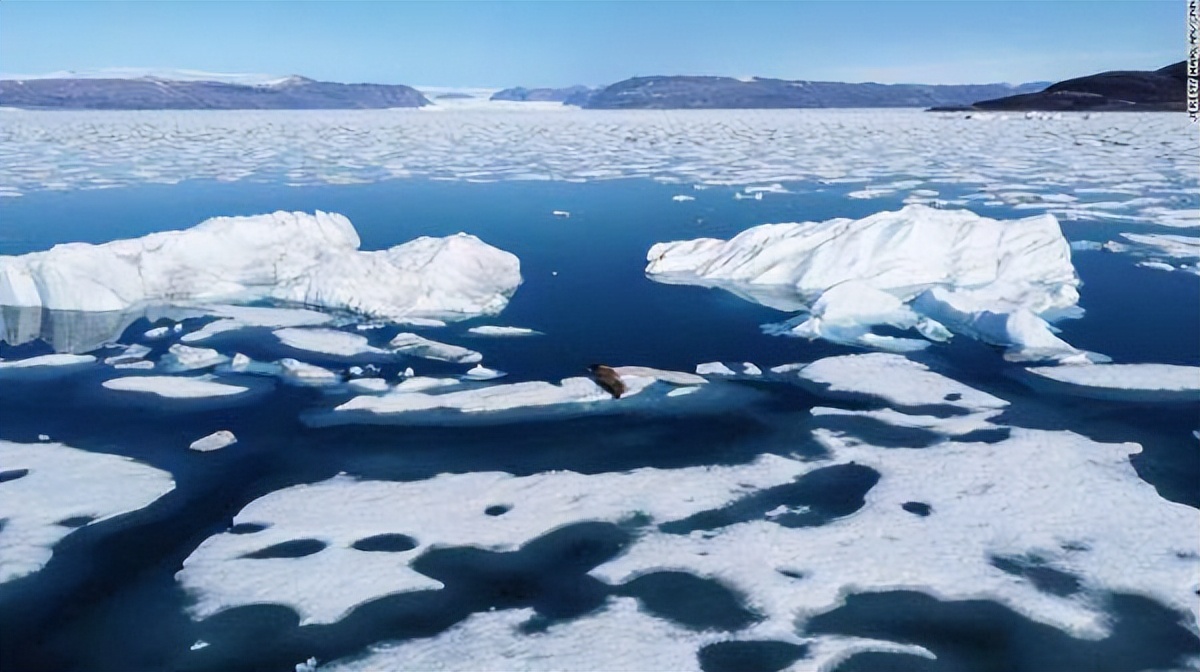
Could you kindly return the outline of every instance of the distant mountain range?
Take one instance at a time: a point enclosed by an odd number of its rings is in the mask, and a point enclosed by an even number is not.
[[[349,84],[322,82],[298,76],[294,76],[262,84],[162,79],[155,77],[120,78],[53,78],[0,80],[0,106],[32,108],[87,109],[213,109],[220,110],[243,109],[369,109],[425,106],[431,103],[419,91],[405,85]]]
[[[1187,69],[1185,60],[1154,71],[1110,71],[1055,83],[1041,91],[981,100],[969,106],[950,108],[956,110],[1033,111],[1184,111],[1186,107]]]
[[[1156,71],[1114,71],[1055,83],[942,85],[855,83],[703,76],[656,76],[631,78],[605,87],[511,88],[492,93],[489,100],[558,102],[590,109],[914,108],[943,110],[1183,110],[1185,105],[1186,65],[1181,62]],[[0,106],[31,108],[87,109],[351,109],[408,108],[435,104],[419,91],[406,85],[326,83],[298,76],[272,79],[262,75],[235,75],[182,71],[180,76],[126,76],[100,71],[88,74],[66,73],[51,77],[0,80]],[[473,98],[476,94],[439,89],[430,95],[442,100]]]
[[[591,109],[707,109],[924,107],[967,104],[982,99],[1038,91],[1046,86],[1046,82],[1022,84],[937,85],[822,82],[757,78],[747,79],[705,76],[653,76],[628,79],[611,85],[590,96],[582,106]]]

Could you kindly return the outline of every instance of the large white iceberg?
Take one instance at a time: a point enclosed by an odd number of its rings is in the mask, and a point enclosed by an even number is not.
[[[931,340],[945,340],[953,331],[1008,348],[1011,358],[1081,359],[1084,355],[1056,337],[1047,320],[1077,313],[1079,280],[1070,259],[1070,247],[1053,215],[1006,221],[990,219],[965,210],[942,210],[916,204],[857,220],[842,218],[819,222],[762,225],[748,229],[728,241],[708,238],[655,244],[648,253],[647,275],[658,282],[720,287],[743,298],[784,311],[803,311],[797,318],[774,328],[774,332],[894,350],[913,350],[922,342],[872,334],[872,327],[912,328]]]
[[[346,311],[389,320],[413,315],[458,319],[501,312],[521,281],[518,258],[464,233],[443,238],[423,237],[383,251],[359,251],[360,239],[347,217],[318,211],[314,214],[281,212],[247,217],[216,217],[187,230],[163,232],[99,245],[72,243],[17,257],[0,257],[0,305],[83,311],[123,311],[139,305],[169,302],[245,302],[272,300]]]

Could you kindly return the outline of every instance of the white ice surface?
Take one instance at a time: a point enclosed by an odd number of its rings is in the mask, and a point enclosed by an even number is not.
[[[275,330],[272,334],[285,345],[295,349],[347,358],[351,358],[362,355],[388,355],[386,351],[369,345],[367,337],[335,329],[291,328]]]
[[[38,356],[15,360],[0,360],[0,377],[4,371],[12,371],[64,367],[75,367],[94,363],[97,359],[91,355],[79,355],[58,353]]]
[[[467,330],[469,333],[480,336],[506,337],[539,335],[542,333],[532,329],[518,327],[504,326],[482,325],[483,326],[472,327]]]
[[[130,376],[106,380],[101,384],[108,389],[118,391],[153,394],[163,398],[182,399],[229,396],[246,392],[250,388],[217,382],[208,377],[164,376]]]
[[[147,506],[174,488],[174,482],[170,474],[125,457],[84,451],[56,443],[23,444],[0,440],[0,471],[29,470],[24,476],[0,483],[0,584],[37,572],[50,560],[53,546],[74,529],[59,523],[70,518],[89,516],[91,524]]]
[[[913,407],[940,405],[954,406],[974,411],[1005,408],[1010,403],[931,370],[925,365],[892,353],[868,353],[825,358],[801,367],[796,374],[800,378],[827,387],[830,392],[876,397],[898,406]]]
[[[349,380],[346,384],[349,389],[356,392],[370,394],[387,392],[390,389],[388,383],[383,378],[368,377]]]
[[[913,350],[921,341],[877,336],[870,329],[881,325],[914,330],[931,340],[946,340],[951,331],[1008,347],[1015,357],[1070,358],[1081,353],[1055,337],[1041,314],[1059,314],[1076,308],[1079,280],[1070,259],[1070,248],[1052,215],[1007,221],[992,220],[965,210],[942,210],[911,204],[896,212],[881,212],[859,220],[842,219],[796,224],[768,224],[747,229],[728,241],[708,238],[656,244],[648,251],[646,273],[659,282],[721,287],[745,299],[782,310],[803,312],[797,319],[772,328],[773,332],[894,350]]]
[[[176,343],[169,347],[168,351],[160,360],[159,364],[164,370],[174,372],[182,372],[210,368],[229,361],[228,357],[213,349],[197,347]]]
[[[493,380],[507,375],[506,373],[477,364],[463,375],[464,380],[482,381]]]
[[[336,373],[319,366],[299,361],[292,358],[285,358],[278,361],[280,369],[280,375],[285,381],[300,385],[315,386],[321,386],[337,384],[341,381],[341,377]]]
[[[1031,367],[1026,369],[1029,374],[1063,384],[1065,390],[1084,396],[1114,399],[1200,401],[1200,367],[1149,363],[1135,364],[1104,364],[1065,366]]]
[[[409,356],[454,363],[477,363],[482,361],[482,355],[478,352],[469,349],[424,338],[416,334],[406,332],[398,334],[389,342],[389,348],[398,353]]]
[[[230,430],[218,430],[218,431],[192,442],[189,446],[190,449],[195,451],[206,452],[217,450],[224,448],[237,442],[236,436]]]
[[[319,211],[315,214],[279,212],[257,216],[211,218],[192,228],[97,245],[72,243],[17,257],[0,257],[0,304],[78,311],[118,311],[149,303],[173,301],[210,302],[272,300],[347,311],[382,319],[420,316],[458,319],[501,312],[521,281],[518,258],[466,234],[437,238],[423,237],[383,251],[359,252],[359,237],[346,217]]]

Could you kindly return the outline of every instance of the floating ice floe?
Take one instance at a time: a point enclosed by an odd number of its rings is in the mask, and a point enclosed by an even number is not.
[[[1011,359],[1083,360],[1087,356],[1055,336],[1046,318],[1077,314],[1079,280],[1070,261],[1070,249],[1054,217],[1047,215],[1002,222],[961,210],[942,210],[911,204],[897,212],[882,212],[860,220],[835,219],[820,223],[776,224],[753,227],[728,240],[706,239],[655,244],[648,253],[646,273],[657,282],[720,287],[750,301],[785,311],[803,311],[794,319],[767,328],[771,332],[904,352],[924,347],[925,341],[877,335],[870,330],[880,326],[913,329],[929,340],[945,340],[954,332],[1007,348]]]
[[[147,340],[158,340],[164,338],[171,333],[171,329],[169,327],[163,326],[150,329],[143,333],[143,338]]]
[[[1110,241],[1103,245],[1103,249],[1111,252],[1128,253],[1147,260],[1138,265],[1163,270],[1183,270],[1200,275],[1200,237],[1169,234],[1147,234],[1121,233],[1123,241]]]
[[[275,330],[272,334],[285,345],[295,349],[345,358],[352,358],[364,355],[390,355],[387,351],[369,345],[367,337],[334,329],[293,328]]]
[[[164,398],[177,399],[184,399],[231,396],[247,392],[250,388],[218,382],[209,377],[165,376],[129,376],[106,380],[101,384],[107,389],[124,392],[151,394]]]
[[[446,326],[446,321],[428,318],[412,317],[405,317],[393,321],[398,325],[414,327],[437,328]]]
[[[590,378],[576,377],[563,379],[557,384],[541,381],[458,388],[459,379],[410,378],[397,385],[385,395],[356,397],[342,404],[315,422],[319,424],[335,424],[353,422],[375,422],[393,424],[441,424],[498,423],[583,413],[612,412],[662,401],[672,396],[667,386],[677,389],[697,388],[709,381],[695,374],[632,366],[614,368],[627,388],[618,400]],[[666,384],[657,394],[649,395],[646,391],[659,382]],[[639,404],[641,394],[649,398]],[[464,379],[473,379],[469,373]]]
[[[688,195],[684,195],[676,195],[672,197],[672,200],[676,202],[683,202],[694,201],[695,197]]]
[[[395,352],[409,356],[454,363],[477,363],[482,361],[482,355],[478,352],[465,348],[427,339],[416,334],[406,332],[398,334],[389,342],[389,347]]]
[[[0,585],[40,570],[51,558],[53,546],[75,529],[146,507],[175,487],[170,474],[125,457],[84,451],[56,443],[21,444],[0,440],[0,507],[4,521],[0,529]]]
[[[541,332],[528,328],[505,326],[483,325],[469,328],[468,333],[479,336],[502,337],[524,336],[541,335]]]
[[[1139,364],[1102,364],[1074,366],[1029,367],[1025,371],[1035,377],[1022,376],[1023,380],[1040,389],[1099,399],[1138,401],[1169,401],[1200,402],[1200,367],[1177,365],[1143,363]]]
[[[803,366],[796,371],[798,378],[820,386],[830,393],[848,395],[855,397],[875,397],[898,406],[912,408],[939,406],[953,406],[975,411],[1003,409],[1009,402],[966,385],[958,381],[930,370],[928,366],[899,355],[888,353],[867,353],[824,358]]]
[[[193,442],[188,446],[192,450],[202,452],[208,452],[221,449],[233,444],[237,443],[237,438],[231,431],[225,430],[220,430]]]
[[[357,378],[347,381],[346,385],[351,390],[355,392],[370,394],[374,394],[387,392],[389,388],[387,381],[381,378],[371,377],[365,377],[363,378]]]
[[[49,354],[14,360],[0,360],[0,377],[51,372],[65,372],[96,363],[96,358],[91,355],[57,354]]]
[[[383,251],[359,252],[359,236],[345,216],[320,212],[314,214],[277,212],[269,215],[212,218],[188,230],[156,233],[140,238],[95,245],[75,243],[17,257],[0,257],[0,305],[83,311],[123,311],[139,305],[160,302],[246,302],[270,300],[348,311],[383,319],[417,316],[457,319],[501,312],[521,281],[518,258],[466,234],[437,238],[423,237]]]
[[[278,361],[280,377],[286,382],[307,386],[323,386],[341,383],[341,375],[319,366],[307,363],[291,358],[285,358]]]
[[[160,366],[165,370],[175,372],[182,372],[210,368],[228,362],[229,358],[214,349],[194,347],[176,343],[169,348],[167,353],[160,360]]]
[[[258,327],[281,328],[315,326],[326,324],[333,320],[332,316],[306,309],[248,306],[220,305],[207,305],[200,307],[201,312],[220,318],[207,324],[200,329],[183,335],[180,340],[186,343],[204,340],[218,334],[247,328]]]
[[[670,520],[722,505],[753,486],[765,487],[785,482],[804,469],[802,463],[766,456],[748,465],[667,470],[641,469],[633,472],[584,475],[564,470],[521,477],[492,472],[442,475],[416,482],[362,481],[343,475],[323,482],[283,489],[254,500],[233,518],[234,525],[252,524],[263,528],[250,534],[222,533],[205,540],[185,561],[177,579],[195,600],[188,610],[195,618],[206,618],[226,609],[250,603],[283,604],[298,611],[302,624],[337,622],[360,604],[385,595],[441,588],[443,584],[408,567],[428,547],[471,546],[499,551],[514,550],[543,534],[578,521],[620,522],[640,512],[657,520]],[[390,553],[354,549],[356,542],[384,535],[412,540]],[[271,557],[262,551],[300,540],[314,540],[309,554]],[[492,506],[508,507],[501,516],[487,514]]]

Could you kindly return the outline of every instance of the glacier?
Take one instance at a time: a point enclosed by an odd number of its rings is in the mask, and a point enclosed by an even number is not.
[[[858,220],[841,218],[826,221],[754,226],[727,240],[708,238],[653,244],[647,255],[646,274],[655,281],[723,288],[747,300],[800,315],[782,324],[765,326],[770,332],[903,352],[924,347],[925,342],[875,334],[871,329],[882,326],[915,330],[926,339],[942,341],[957,333],[1005,348],[1011,360],[1085,361],[1088,356],[1056,337],[1047,319],[1078,315],[1079,279],[1071,262],[1070,247],[1053,215],[1044,215],[1009,221],[992,220],[967,210],[944,210],[913,203],[898,211],[884,211]]]
[[[123,311],[153,303],[279,301],[385,319],[421,316],[454,320],[501,312],[521,281],[519,259],[466,233],[442,238],[422,237],[383,251],[359,251],[359,236],[346,216],[318,211],[314,214],[281,212],[256,216],[211,218],[191,228],[100,244],[71,243],[20,256],[0,256],[0,305],[81,311]]]

